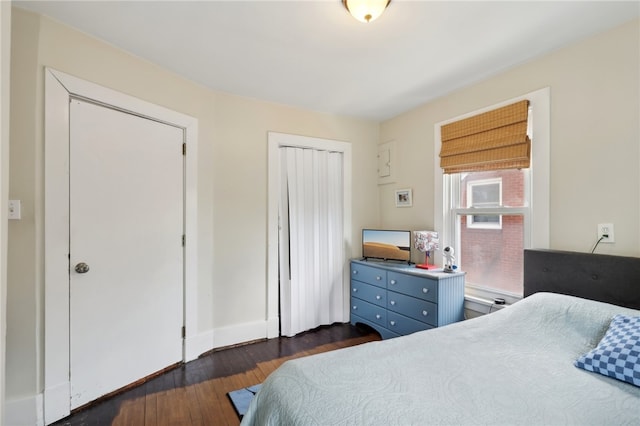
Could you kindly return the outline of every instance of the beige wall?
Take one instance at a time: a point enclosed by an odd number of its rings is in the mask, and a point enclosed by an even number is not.
[[[640,21],[635,20],[610,31],[562,49],[424,105],[381,124],[381,142],[395,140],[399,164],[399,177],[396,183],[380,187],[380,209],[382,226],[430,228],[434,222],[434,137],[434,124],[549,86],[551,91],[550,248],[585,252],[591,250],[596,240],[597,223],[614,223],[616,244],[600,244],[598,253],[640,256],[639,196],[640,178]],[[414,188],[414,208],[394,208],[393,189]]]
[[[0,2],[0,424],[5,424],[5,369],[6,339],[6,301],[7,279],[7,237],[8,233],[7,208],[9,175],[10,105],[10,52],[11,30],[11,2]]]
[[[615,224],[616,244],[599,248],[600,252],[640,255],[639,94],[639,24],[638,20],[454,93],[381,124],[312,112],[214,92],[55,22],[18,9],[13,9],[11,100],[11,153],[10,198],[22,199],[23,219],[9,223],[7,338],[7,400],[31,397],[42,391],[43,303],[43,69],[44,65],[198,118],[199,122],[198,199],[199,256],[198,317],[199,333],[265,319],[266,285],[267,131],[271,131],[350,141],[353,149],[353,242],[359,245],[361,227],[425,228],[433,225],[434,206],[433,169],[434,123],[550,85],[552,108],[551,151],[551,244],[553,248],[588,251],[594,243],[596,223],[609,221]],[[377,187],[375,143],[395,140],[399,169],[394,183]],[[413,187],[413,208],[394,208],[393,189]]]
[[[199,120],[198,172],[198,332],[202,333],[266,319],[267,131],[276,131],[351,142],[353,153],[353,220],[354,241],[359,241],[359,229],[365,225],[378,224],[378,196],[375,183],[376,146],[379,136],[379,123],[301,110],[212,91],[51,20],[14,7],[13,12],[12,68],[11,198],[22,199],[23,220],[10,223],[9,236],[7,400],[30,397],[42,391],[43,335],[43,204],[44,200],[43,163],[43,68],[47,66],[194,117]]]

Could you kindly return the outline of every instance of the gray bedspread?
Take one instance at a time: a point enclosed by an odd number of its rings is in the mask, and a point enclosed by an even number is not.
[[[612,317],[618,313],[640,317],[640,311],[558,294],[538,293],[502,310],[474,319],[406,336],[333,351],[286,362],[266,379],[242,421],[241,425],[500,425],[640,425],[640,388],[617,380],[576,368],[573,363],[577,357],[595,347],[604,334]]]

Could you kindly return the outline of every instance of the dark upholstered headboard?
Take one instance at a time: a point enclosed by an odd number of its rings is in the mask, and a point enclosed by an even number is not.
[[[640,310],[640,258],[562,251],[526,249],[524,253],[524,293],[525,297],[537,292],[554,292],[608,303]]]

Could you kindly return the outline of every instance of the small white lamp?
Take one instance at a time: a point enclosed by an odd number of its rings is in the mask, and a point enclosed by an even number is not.
[[[414,231],[414,245],[416,249],[420,251],[425,253],[425,262],[422,264],[416,264],[416,268],[427,269],[431,269],[435,268],[435,265],[429,265],[429,259],[432,250],[438,249],[439,245],[439,241],[438,232],[432,231]]]

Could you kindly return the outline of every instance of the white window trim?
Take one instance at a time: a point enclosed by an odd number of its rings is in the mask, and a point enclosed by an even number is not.
[[[440,231],[441,241],[441,248],[454,244],[453,226],[452,210],[446,194],[450,192],[451,179],[444,175],[440,167],[439,156],[442,144],[441,137],[441,126],[516,102],[526,99],[530,101],[532,111],[531,116],[532,133],[534,137],[531,147],[532,168],[530,174],[531,183],[527,185],[531,191],[531,205],[525,208],[530,210],[530,214],[525,214],[525,220],[530,220],[529,226],[530,234],[525,236],[525,248],[531,248],[544,249],[549,248],[550,208],[550,138],[551,132],[550,121],[550,88],[546,87],[500,103],[439,122],[434,124],[434,228]],[[514,303],[519,298],[512,295],[493,292],[487,292],[467,286],[466,291],[469,296],[473,295],[491,300],[494,295],[508,299],[507,303]],[[436,251],[434,261],[442,265],[443,261],[440,251]]]
[[[475,186],[498,184],[499,188],[498,201],[498,206],[502,206],[502,178],[496,178],[484,179],[467,182],[467,188],[466,190],[467,198],[466,202],[467,208],[471,208],[474,213],[467,215],[466,227],[472,229],[488,229],[497,230],[502,229],[502,215],[497,215],[499,219],[498,222],[475,222],[474,217],[480,214],[484,208],[492,208],[490,207],[478,207],[473,201],[473,193],[472,188]]]

